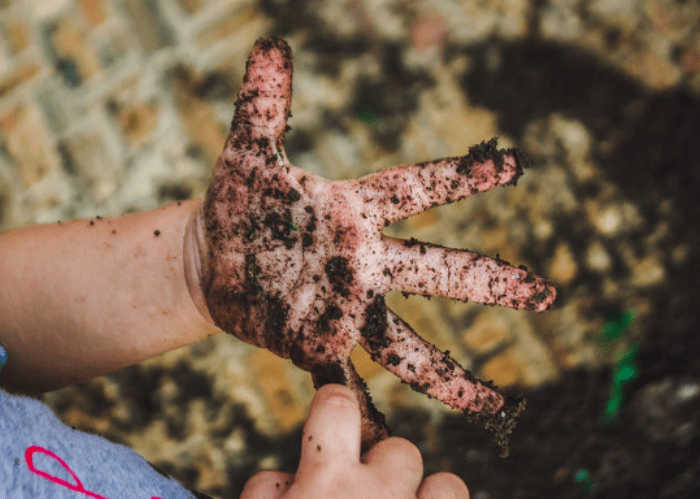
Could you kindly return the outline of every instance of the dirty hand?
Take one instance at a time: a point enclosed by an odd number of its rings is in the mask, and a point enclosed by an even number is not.
[[[378,362],[416,390],[438,399],[488,426],[503,442],[523,406],[520,401],[510,401],[463,370],[454,360],[421,338],[385,305],[384,296],[391,288],[412,294],[447,296],[455,299],[541,311],[554,301],[555,289],[543,279],[497,259],[411,240],[398,240],[382,235],[383,227],[435,206],[516,181],[522,171],[518,151],[496,149],[494,140],[471,148],[468,156],[396,167],[353,180],[329,181],[293,166],[286,157],[283,146],[291,99],[292,63],[290,47],[282,40],[271,38],[257,41],[248,62],[231,129],[203,204],[189,225],[188,240],[195,254],[188,274],[195,301],[217,326],[247,342],[265,348],[311,372],[317,388],[329,382],[352,386],[360,403],[363,423],[363,450],[388,436],[382,415],[373,407],[348,355],[358,343]]]
[[[320,389],[315,397],[303,432],[301,459],[296,475],[278,472],[266,471],[258,473],[247,482],[240,499],[309,499],[323,497],[337,499],[409,498],[428,499],[469,499],[469,493],[463,481],[455,475],[448,473],[439,473],[423,479],[423,467],[420,451],[406,439],[392,438],[383,441],[360,458],[360,414],[357,400],[352,391],[345,387],[330,384]]]

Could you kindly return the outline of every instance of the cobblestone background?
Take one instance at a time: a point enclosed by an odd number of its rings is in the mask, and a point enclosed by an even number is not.
[[[662,174],[669,151],[682,159],[697,158],[700,127],[700,6],[695,2],[649,1],[498,1],[492,2],[352,0],[279,1],[271,0],[0,0],[0,228],[147,210],[176,200],[203,196],[214,161],[223,145],[248,53],[257,37],[276,34],[290,41],[295,59],[292,131],[288,134],[287,153],[294,164],[332,179],[355,177],[392,165],[466,153],[469,146],[498,134],[501,146],[519,146],[534,163],[515,188],[499,189],[389,226],[388,233],[477,251],[523,265],[555,282],[561,295],[554,310],[539,314],[389,294],[388,303],[422,335],[481,376],[501,386],[527,388],[551,382],[572,368],[605,366],[616,353],[600,351],[595,339],[610,310],[635,310],[629,341],[644,338],[644,324],[656,313],[653,296],[668,291],[667,273],[688,263],[694,242],[676,235],[689,218],[687,200],[666,196],[662,185],[685,183],[698,175],[689,171],[660,178],[658,191],[635,183],[635,169],[649,166]],[[65,422],[125,443],[183,481],[219,498],[238,490],[244,477],[261,468],[289,465],[276,449],[303,421],[313,392],[308,376],[288,363],[223,334],[114,374],[43,396]],[[407,408],[422,410],[426,427],[437,424],[447,409],[413,392],[358,351],[354,358],[380,408],[392,417]],[[654,114],[662,107],[677,107],[676,120],[657,124]],[[641,136],[661,146],[640,151],[631,145]]]

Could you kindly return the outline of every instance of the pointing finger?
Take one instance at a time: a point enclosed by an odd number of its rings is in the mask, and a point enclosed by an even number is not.
[[[353,464],[359,462],[360,448],[360,412],[356,397],[349,388],[334,384],[330,384],[319,388],[311,406],[311,410],[303,431],[301,457],[297,475],[311,474],[316,470],[327,465],[332,461],[335,465],[344,463]]]

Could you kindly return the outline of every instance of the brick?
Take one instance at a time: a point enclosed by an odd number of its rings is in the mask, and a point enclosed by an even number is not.
[[[124,7],[130,16],[137,36],[140,41],[142,48],[149,52],[168,46],[172,41],[172,33],[169,25],[162,17],[156,2],[155,1],[129,0],[124,1]]]
[[[94,51],[94,44],[90,42],[87,38],[88,33],[83,27],[79,26],[75,18],[66,16],[54,23],[52,27],[51,38],[52,45],[58,59],[65,62],[63,64],[75,64],[80,80],[86,80],[96,75],[101,69],[101,65],[97,56]]]
[[[72,134],[62,142],[64,155],[66,159],[64,162],[66,170],[74,174],[81,184],[85,194],[98,203],[106,202],[117,190],[123,173],[119,171],[111,154],[107,143],[110,137],[104,121],[94,120],[79,133]]]
[[[42,20],[57,16],[61,13],[70,10],[72,4],[72,0],[53,0],[49,1],[43,0],[23,0],[22,3],[23,3],[27,13],[35,20]]]
[[[93,27],[98,26],[104,22],[107,17],[104,4],[102,0],[77,0],[83,12],[83,14],[88,23]]]
[[[505,387],[514,385],[521,382],[524,377],[524,367],[515,349],[511,348],[501,353],[484,364],[481,370],[481,374],[484,379],[492,380],[498,387]]]
[[[128,141],[132,144],[137,145],[141,144],[150,137],[158,122],[159,111],[158,108],[150,104],[141,104],[118,110],[118,121],[123,134]]]
[[[208,46],[216,42],[229,37],[243,29],[247,29],[257,21],[264,18],[256,6],[249,5],[231,11],[225,16],[220,17],[217,21],[207,28],[198,39],[198,43],[202,46]]]
[[[250,355],[249,364],[268,405],[283,431],[288,431],[305,421],[305,415],[296,396],[287,370],[291,367],[289,361],[276,356],[267,350],[257,349]]]
[[[39,73],[40,67],[33,63],[28,63],[18,67],[14,70],[4,75],[0,75],[0,98],[1,98],[16,88],[19,87],[30,80]]]
[[[477,315],[475,322],[464,332],[462,338],[465,344],[473,354],[478,356],[485,355],[496,350],[507,342],[512,341],[513,336],[510,325],[502,313],[498,310],[487,309]]]
[[[55,134],[60,134],[77,121],[84,110],[73,105],[67,97],[69,90],[64,87],[61,83],[57,84],[55,80],[51,79],[42,82],[36,94],[36,103],[40,108],[46,122],[47,127]]]
[[[180,0],[178,1],[183,11],[190,15],[193,14],[201,9],[203,5],[202,0]]]
[[[18,105],[0,117],[0,134],[2,138],[2,142],[18,168],[18,174],[24,186],[29,187],[42,179],[50,172],[60,166],[60,158],[49,139],[50,135],[47,130],[37,108],[24,105]]]
[[[5,37],[11,53],[15,54],[28,47],[30,40],[29,29],[25,24],[18,21],[9,21],[4,27]]]
[[[175,104],[183,124],[189,135],[194,146],[200,149],[206,161],[210,164],[214,163],[221,151],[227,135],[227,130],[221,127],[215,119],[213,106],[197,96],[195,90],[199,81],[188,68],[180,67],[173,71],[171,79]]]

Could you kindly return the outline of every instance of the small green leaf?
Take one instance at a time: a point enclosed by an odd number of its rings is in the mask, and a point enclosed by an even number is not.
[[[360,110],[357,116],[358,120],[371,126],[375,126],[378,122],[378,118],[377,114],[374,110],[367,108]]]
[[[600,333],[600,340],[606,343],[614,342],[624,337],[627,332],[627,330],[636,317],[635,310],[631,308],[623,313],[617,309],[613,309],[608,313],[606,322],[602,327]]]
[[[594,483],[592,479],[588,470],[584,469],[578,469],[575,474],[575,480],[583,486],[583,490],[584,495],[588,495],[592,492]]]
[[[633,381],[637,376],[637,370],[633,367],[629,366],[625,366],[618,370],[615,376],[614,381],[621,384],[624,382]]]

